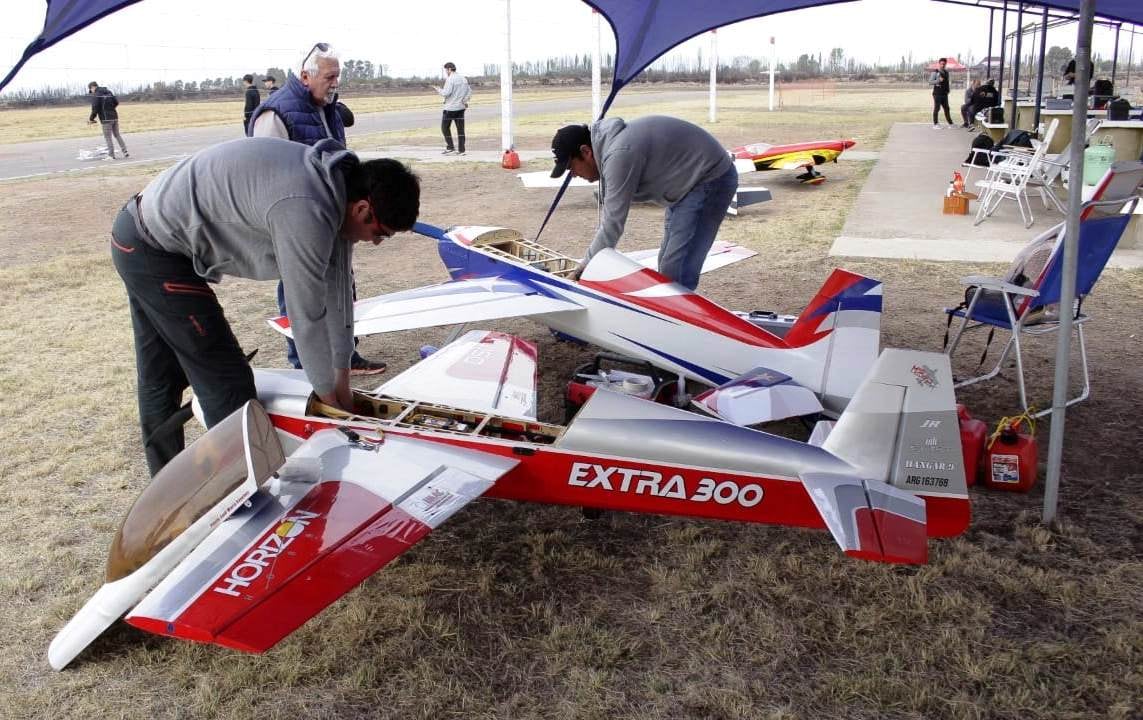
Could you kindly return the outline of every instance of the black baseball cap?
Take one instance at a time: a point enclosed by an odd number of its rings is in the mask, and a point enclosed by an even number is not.
[[[591,145],[590,130],[586,124],[564,126],[558,130],[552,141],[552,150],[555,160],[555,165],[550,177],[557,178],[561,176],[566,172],[570,158],[574,156],[578,156],[580,147],[584,145]]]

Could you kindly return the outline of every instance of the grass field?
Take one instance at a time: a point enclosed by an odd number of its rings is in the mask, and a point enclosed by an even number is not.
[[[1143,499],[1137,406],[1143,394],[1143,272],[1109,271],[1085,308],[1101,318],[1088,331],[1098,392],[1069,415],[1060,524],[1047,528],[1038,524],[1041,490],[1015,495],[972,490],[974,524],[963,538],[931,542],[928,566],[886,566],[845,559],[826,533],[621,513],[587,521],[578,509],[480,500],[263,656],[149,636],[118,623],[61,674],[46,666],[47,643],[100,584],[108,545],[122,515],[146,482],[134,400],[134,358],[125,295],[107,255],[108,228],[118,207],[162,168],[122,165],[88,173],[3,183],[0,209],[0,389],[7,403],[0,424],[0,689],[0,718],[540,718],[892,719],[1131,720],[1143,714]],[[730,308],[798,311],[838,260],[826,256],[874,163],[846,161],[826,169],[830,181],[812,189],[772,174],[775,199],[723,224],[723,235],[758,250],[761,255],[703,278],[702,292]],[[726,93],[714,132],[724,144],[842,135],[858,138],[860,150],[881,147],[893,120],[925,119],[924,91],[805,91],[772,115],[756,111],[760,93]],[[500,224],[533,233],[551,195],[520,192],[515,176],[495,166],[461,162],[415,165],[424,186],[423,219]],[[956,278],[983,269],[963,264],[846,260],[845,267],[885,280],[884,346],[936,349],[944,328],[939,309],[962,292]],[[446,279],[430,244],[403,234],[355,257],[359,293],[364,297]],[[283,367],[283,346],[262,320],[273,307],[274,284],[227,280],[218,291],[238,338],[260,367]],[[523,320],[496,325],[540,345],[541,420],[562,422],[561,391],[574,366],[592,355]],[[589,193],[568,193],[543,242],[570,255],[583,250],[597,218]],[[368,337],[361,350],[399,371],[412,363],[421,344],[441,341],[444,331]],[[662,211],[638,206],[629,219],[624,249],[653,246],[661,233]],[[961,395],[977,415],[994,419],[1012,408],[1011,387],[973,387]],[[705,104],[662,106],[649,99],[637,111],[666,112],[705,122]],[[529,142],[548,141],[553,118],[530,119],[518,131]],[[226,123],[232,109],[214,108]],[[408,141],[385,136],[378,145]]]

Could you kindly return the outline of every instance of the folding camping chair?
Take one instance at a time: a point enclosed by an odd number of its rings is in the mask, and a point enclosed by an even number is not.
[[[1052,119],[1042,140],[1033,142],[1034,148],[1030,151],[1023,148],[1011,148],[991,153],[992,162],[983,180],[977,181],[979,199],[974,225],[978,225],[993,214],[1004,198],[1009,197],[1015,200],[1026,227],[1030,227],[1034,221],[1026,191],[1029,180],[1041,172],[1041,165],[1047,149],[1058,126],[1058,119]]]
[[[1020,254],[1006,278],[971,276],[962,279],[962,284],[980,289],[966,294],[967,301],[956,308],[945,308],[950,327],[954,316],[962,320],[950,344],[946,333],[947,354],[954,354],[966,330],[989,327],[989,341],[997,329],[1010,332],[1010,336],[995,366],[988,372],[957,382],[954,387],[961,387],[997,377],[1010,353],[1014,351],[1020,400],[1024,410],[1029,411],[1025,381],[1021,337],[1051,334],[1059,330],[1059,314],[1051,309],[1059,303],[1062,278],[1062,252],[1065,223],[1060,223],[1036,238]],[[1081,213],[1073,326],[1076,330],[1083,374],[1083,391],[1066,403],[1072,406],[1090,395],[1090,379],[1083,326],[1091,317],[1081,312],[1083,299],[1091,292],[1123,233],[1139,198],[1135,193],[1143,179],[1143,162],[1124,162],[1113,165],[1096,188],[1095,198],[1084,205]],[[1026,286],[1015,281],[1036,253],[1045,248],[1051,248],[1042,268]],[[1045,409],[1035,416],[1046,415],[1051,409]],[[979,363],[984,363],[987,345]]]
[[[1049,201],[1056,210],[1066,215],[1067,211],[1065,205],[1055,191],[1055,186],[1058,180],[1062,188],[1066,186],[1067,176],[1069,174],[1071,146],[1070,142],[1058,153],[1045,155],[1039,167],[1039,171],[1029,180],[1029,186],[1039,190],[1045,208],[1049,208]],[[1086,121],[1084,140],[1086,144],[1102,123],[1102,119],[1092,118]]]

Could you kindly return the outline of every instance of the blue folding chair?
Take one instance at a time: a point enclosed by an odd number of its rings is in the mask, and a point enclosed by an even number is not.
[[[1020,400],[1023,410],[1029,411],[1024,375],[1021,337],[1052,334],[1059,330],[1059,315],[1048,312],[1060,301],[1063,264],[1062,254],[1064,227],[1062,223],[1051,230],[1057,237],[1055,247],[1039,275],[1026,287],[997,278],[971,275],[962,279],[963,284],[986,290],[973,292],[967,302],[956,308],[945,308],[950,324],[955,316],[962,320],[947,351],[951,358],[966,330],[989,327],[989,342],[997,330],[1010,332],[1010,336],[995,366],[988,372],[955,383],[956,388],[995,378],[1014,349]],[[1083,390],[1079,395],[1068,400],[1067,406],[1086,400],[1090,393],[1090,380],[1083,325],[1092,318],[1081,312],[1082,301],[1093,289],[1125,229],[1139,197],[1133,197],[1094,201],[1085,204],[1080,225],[1073,325],[1077,335],[1083,374]],[[1050,413],[1050,407],[1034,414],[1038,417]],[[1096,216],[1098,211],[1109,211],[1115,214]],[[1126,202],[1130,207],[1122,211]]]

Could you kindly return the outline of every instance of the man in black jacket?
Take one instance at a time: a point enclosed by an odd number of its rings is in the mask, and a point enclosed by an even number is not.
[[[101,125],[110,159],[116,159],[115,151],[112,140],[117,140],[125,158],[130,157],[119,129],[119,124],[117,111],[118,101],[114,94],[106,87],[99,86],[97,82],[93,81],[88,84],[88,92],[92,95],[91,112],[89,119],[89,124],[95,124],[97,117]]]
[[[949,81],[949,74],[946,69],[947,59],[941,57],[938,61],[938,70],[933,71],[929,81],[933,88],[932,92],[933,98],[933,129],[939,129],[938,118],[938,111],[943,108],[946,119],[950,128],[954,127],[949,108],[948,97],[950,88]]]
[[[243,81],[246,87],[245,92],[244,118],[243,123],[244,130],[248,126],[252,113],[261,103],[260,93],[254,84],[254,76],[251,74],[247,74],[243,77]]]

